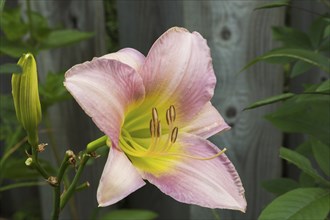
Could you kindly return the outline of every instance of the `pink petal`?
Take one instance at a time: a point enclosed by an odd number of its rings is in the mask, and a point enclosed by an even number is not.
[[[204,106],[199,113],[195,116],[191,122],[186,123],[180,130],[185,132],[187,133],[191,133],[200,136],[204,138],[207,138],[219,132],[225,131],[230,129],[230,128],[226,123],[216,108],[209,102],[204,105]]]
[[[100,59],[104,58],[109,59],[113,59],[121,62],[126,64],[130,66],[136,70],[138,70],[144,62],[145,58],[145,57],[143,54],[136,50],[132,48],[126,48],[122,49],[117,52],[108,54],[96,59]]]
[[[216,81],[211,59],[210,50],[204,38],[197,32],[190,33],[186,29],[175,27],[170,29],[166,32],[154,43],[147,56],[144,64],[139,72],[141,74],[146,90],[146,97],[152,97],[148,100],[154,106],[161,108],[159,105],[163,105],[164,109],[169,107],[172,103],[176,107],[179,121],[183,120],[188,121],[212,98]]]
[[[97,192],[97,199],[100,207],[111,205],[119,201],[138,189],[145,185],[145,183],[137,171],[129,160],[124,153],[113,147],[110,150],[108,158],[101,177]]]
[[[108,136],[117,147],[118,145],[118,139],[121,126],[123,122],[125,113],[127,112],[130,105],[136,105],[144,99],[144,87],[140,75],[136,73],[136,71],[129,66],[118,61],[103,59],[95,59],[92,61],[83,63],[74,66],[66,72],[64,85],[84,110],[93,120],[98,127]]]
[[[151,183],[157,186],[161,191],[179,201],[185,203],[197,205],[210,208],[219,208],[241,210],[239,211],[245,212],[246,208],[246,201],[244,195],[244,189],[238,174],[230,161],[225,154],[223,154],[211,160],[199,160],[186,158],[178,162],[170,172],[157,176],[150,173],[144,173],[143,178],[148,180]],[[186,154],[202,157],[209,157],[219,152],[218,148],[208,141],[200,137],[192,135],[179,133],[180,137],[179,144],[183,146]]]

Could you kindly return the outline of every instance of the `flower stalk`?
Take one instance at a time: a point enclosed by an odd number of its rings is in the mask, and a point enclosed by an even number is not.
[[[60,168],[58,172],[57,179],[57,183],[54,187],[54,196],[53,209],[52,218],[53,220],[57,220],[59,218],[60,208],[60,202],[61,184],[62,180],[65,173],[67,169],[70,164],[70,160],[74,159],[75,155],[74,154],[71,150],[66,151],[66,152],[61,164]]]

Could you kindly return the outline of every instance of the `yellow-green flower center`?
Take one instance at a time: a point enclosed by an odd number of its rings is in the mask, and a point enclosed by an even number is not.
[[[125,121],[125,122],[121,130],[121,134],[119,140],[120,147],[136,167],[144,171],[158,175],[162,174],[164,172],[169,172],[176,162],[185,158],[190,158],[198,160],[208,160],[217,157],[223,153],[227,149],[225,149],[214,155],[205,158],[187,154],[184,150],[183,143],[178,143],[179,129],[176,123],[176,116],[177,116],[175,107],[172,104],[166,111],[163,118],[167,125],[163,131],[162,124],[157,108],[153,107],[151,110],[151,118],[147,124],[148,118],[144,115],[143,115],[133,121]],[[130,126],[135,123],[136,127]]]

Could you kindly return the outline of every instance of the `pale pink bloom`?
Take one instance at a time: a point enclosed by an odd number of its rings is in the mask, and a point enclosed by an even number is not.
[[[203,207],[232,209],[246,211],[246,202],[241,181],[233,165],[224,153],[206,139],[219,132],[230,128],[210,102],[214,92],[216,81],[209,49],[205,39],[197,32],[191,33],[182,28],[174,27],[165,32],[154,44],[146,57],[134,49],[126,48],[115,53],[109,54],[75,66],[68,70],[65,77],[65,86],[98,127],[109,137],[110,152],[100,181],[97,193],[97,199],[100,206],[107,206],[117,202],[144,185],[146,180],[158,187],[162,192],[183,203],[195,204]]]

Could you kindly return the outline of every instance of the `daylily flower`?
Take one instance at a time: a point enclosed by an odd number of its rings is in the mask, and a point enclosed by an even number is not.
[[[117,202],[144,185],[146,180],[153,184],[166,194],[181,202],[212,208],[236,209],[244,212],[246,208],[246,202],[241,181],[233,165],[224,153],[206,139],[219,132],[230,128],[210,102],[214,92],[216,81],[209,49],[205,39],[197,32],[191,33],[182,28],[174,27],[165,32],[154,44],[146,57],[136,50],[128,48],[74,66],[67,71],[65,78],[65,86],[88,115],[92,118],[95,123],[109,138],[110,152],[100,180],[97,195],[99,206],[107,206]]]

